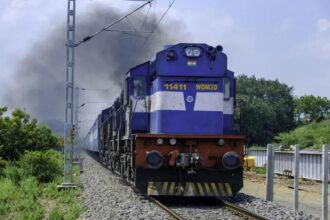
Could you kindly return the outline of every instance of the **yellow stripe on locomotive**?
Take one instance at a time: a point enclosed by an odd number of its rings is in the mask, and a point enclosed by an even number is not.
[[[193,197],[202,196],[217,197],[232,196],[232,189],[230,183],[214,182],[188,182],[184,183],[172,182],[159,182],[149,181],[148,184],[147,194],[153,196],[185,196],[189,197],[189,196]]]

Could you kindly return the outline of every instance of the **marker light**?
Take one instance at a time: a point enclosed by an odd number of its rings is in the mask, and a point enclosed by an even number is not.
[[[224,145],[224,139],[220,139],[219,138],[218,143],[220,146]]]
[[[171,138],[169,141],[169,142],[171,145],[175,145],[177,142],[178,141],[174,138]]]
[[[201,48],[197,47],[186,47],[184,50],[185,55],[188,57],[197,57],[201,56],[202,50],[201,52]]]
[[[156,141],[157,145],[162,145],[164,142],[162,138],[158,138]]]

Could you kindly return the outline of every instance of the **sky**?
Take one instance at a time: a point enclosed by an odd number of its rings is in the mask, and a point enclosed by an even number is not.
[[[253,0],[245,1],[205,0],[201,1],[193,0],[177,0],[167,14],[162,23],[169,26],[167,35],[173,35],[173,40],[166,44],[173,44],[181,42],[198,42],[213,45],[222,45],[228,57],[228,67],[238,75],[243,74],[270,79],[276,79],[294,88],[293,95],[298,96],[309,94],[330,98],[330,1],[326,0]],[[0,57],[0,105],[7,105],[3,96],[9,88],[15,85],[16,81],[15,74],[21,63],[50,32],[60,24],[66,24],[67,0],[51,0],[46,2],[42,0],[0,0],[0,40],[1,44]],[[122,14],[143,3],[121,0],[77,0],[77,27],[79,27],[79,21],[85,19],[92,7],[97,4],[108,5]],[[157,0],[151,10],[157,14],[156,21],[169,5],[169,0]],[[63,63],[63,74],[66,69]],[[66,33],[63,28],[63,37]],[[142,12],[146,13],[148,7]],[[92,92],[88,98],[93,97]],[[100,23],[105,22],[100,19]]]

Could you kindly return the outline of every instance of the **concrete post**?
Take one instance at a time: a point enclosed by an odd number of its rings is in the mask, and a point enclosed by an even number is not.
[[[323,149],[322,168],[322,179],[323,183],[322,188],[322,220],[328,220],[328,181],[329,167],[328,149],[328,145],[323,145]]]
[[[274,179],[274,148],[272,144],[268,144],[267,147],[267,178],[266,183],[267,189],[266,196],[266,200],[271,201],[273,201],[273,197]]]
[[[294,155],[294,208],[297,212],[298,209],[299,199],[299,161],[300,157],[299,152],[300,146],[296,144],[295,146]]]

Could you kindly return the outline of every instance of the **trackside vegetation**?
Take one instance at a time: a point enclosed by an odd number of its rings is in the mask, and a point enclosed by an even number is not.
[[[241,75],[236,78],[236,102],[237,102],[235,115],[236,123],[239,125],[241,133],[245,135],[248,145],[256,144],[259,145],[264,145],[272,141],[273,139],[278,133],[288,131],[295,127],[294,118],[294,99],[292,95],[293,88],[276,80],[267,80],[263,78],[258,79],[254,76]]]
[[[0,108],[0,219],[29,219],[33,220],[44,219],[60,220],[71,219],[77,219],[82,211],[77,200],[79,193],[79,189],[57,192],[57,185],[63,181],[62,173],[63,171],[63,153],[52,149],[58,141],[47,126],[40,126],[36,119],[30,119],[30,115],[17,108],[10,116],[4,116],[7,108]],[[76,176],[79,170],[75,170]]]
[[[306,125],[301,126],[289,132],[280,133],[276,138],[276,142],[284,144],[287,147],[291,145],[298,144],[300,144],[300,148],[303,149],[321,149],[322,145],[326,144],[330,145],[330,119],[328,119],[320,122],[314,121]]]
[[[306,148],[313,149],[320,149],[323,144],[330,144],[330,134],[329,123],[330,113],[330,101],[326,97],[322,97],[310,95],[306,95],[299,97],[292,96],[293,88],[276,80],[269,80],[252,76],[241,75],[236,78],[236,101],[235,122],[240,131],[246,138],[247,146],[266,146],[267,143],[277,142],[279,144],[284,144],[286,148],[293,144],[300,144],[302,149]]]

